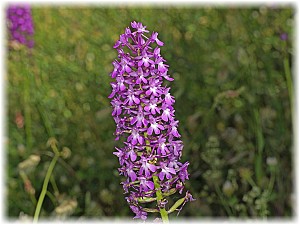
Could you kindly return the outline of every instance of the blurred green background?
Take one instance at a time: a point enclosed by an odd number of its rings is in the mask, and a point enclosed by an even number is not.
[[[118,176],[118,158],[112,154],[115,144],[113,133],[116,127],[111,116],[110,101],[107,97],[111,91],[109,74],[112,70],[112,62],[118,55],[112,47],[119,36],[132,20],[141,21],[150,31],[159,31],[159,37],[165,44],[160,52],[170,65],[169,73],[176,79],[171,84],[171,92],[176,98],[176,118],[180,121],[179,128],[184,143],[183,160],[190,160],[190,178],[186,186],[197,200],[185,206],[180,216],[197,218],[220,217],[258,218],[269,217],[293,217],[293,196],[292,125],[292,105],[293,97],[291,75],[293,56],[293,43],[294,11],[292,6],[256,6],[240,7],[182,6],[156,7],[152,5],[140,7],[113,6],[109,7],[51,6],[33,6],[32,11],[35,29],[35,46],[29,56],[26,48],[9,41],[6,62],[7,78],[7,127],[8,131],[7,154],[7,216],[13,218],[27,218],[33,216],[46,172],[54,155],[51,147],[55,146],[64,153],[54,168],[40,217],[78,218],[133,217],[126,203],[120,183],[123,178]]]

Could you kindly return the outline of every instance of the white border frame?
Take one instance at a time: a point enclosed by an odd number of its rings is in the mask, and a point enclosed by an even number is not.
[[[35,0],[31,1],[4,1],[0,1],[1,10],[0,11],[0,39],[1,43],[0,47],[1,59],[0,65],[1,71],[0,82],[0,126],[1,124],[0,135],[1,150],[0,161],[0,180],[2,183],[0,186],[0,220],[1,224],[10,222],[17,223],[22,223],[19,221],[11,221],[6,219],[3,205],[5,204],[6,194],[5,188],[6,176],[4,173],[6,166],[6,158],[5,145],[7,144],[6,131],[6,109],[7,105],[6,100],[5,81],[6,72],[5,63],[6,58],[5,39],[6,36],[5,31],[5,8],[9,3],[24,2],[31,3],[37,5],[72,5],[111,6],[113,7],[121,4],[131,6],[140,6],[152,4],[159,6],[176,6],[199,5],[203,6],[207,5],[214,6],[243,6],[247,7],[251,6],[255,6],[263,4],[281,4],[285,5],[292,4],[295,8],[295,28],[294,39],[295,53],[293,65],[294,82],[295,92],[294,113],[295,117],[293,122],[294,140],[293,160],[294,176],[296,180],[294,187],[294,193],[295,198],[294,209],[294,218],[290,220],[280,219],[271,219],[267,221],[252,219],[243,220],[237,219],[232,220],[228,219],[206,220],[185,220],[177,223],[184,223],[215,224],[223,223],[228,224],[252,223],[261,224],[271,223],[274,224],[282,224],[299,223],[299,191],[300,187],[299,182],[300,155],[298,151],[299,149],[299,133],[298,129],[300,125],[298,116],[300,111],[299,108],[299,77],[298,79],[299,71],[299,10],[298,1],[282,1],[277,0],[269,1],[262,1],[256,0],[248,1],[243,1],[233,0],[229,1],[215,0],[207,1],[195,0],[179,1],[163,0],[141,1],[119,0],[85,1],[69,0],[59,1],[55,0],[47,1],[39,1]],[[66,222],[50,221],[59,224],[70,224],[79,223],[83,224],[96,223],[124,223],[126,224],[132,222],[131,220],[106,220],[90,220],[86,221],[78,220],[71,220]],[[44,221],[44,223],[49,223],[49,221]]]

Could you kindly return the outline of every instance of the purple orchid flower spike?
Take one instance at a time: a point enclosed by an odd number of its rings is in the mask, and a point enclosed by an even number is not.
[[[116,140],[123,136],[122,140],[126,140],[123,147],[116,148],[114,153],[119,159],[120,166],[119,171],[126,179],[122,183],[127,201],[136,218],[146,220],[148,213],[160,213],[163,222],[168,222],[168,214],[182,209],[185,203],[194,200],[192,196],[188,191],[172,206],[168,206],[168,196],[176,193],[183,194],[185,180],[189,180],[188,168],[189,162],[181,163],[180,159],[182,155],[183,144],[180,139],[181,135],[178,130],[178,122],[175,118],[174,99],[169,89],[163,82],[170,82],[174,80],[168,73],[169,66],[161,55],[160,46],[165,45],[158,37],[158,32],[150,33],[142,23],[133,21],[131,27],[127,27],[114,46],[118,53],[118,59],[112,62],[114,69],[110,75],[115,81],[111,83],[112,93],[108,96],[111,98],[112,114],[116,123]],[[156,208],[147,208],[146,204],[157,201]]]
[[[23,5],[10,5],[7,10],[8,27],[11,34],[11,39],[16,41],[28,47],[28,48],[32,48],[34,46],[34,42],[32,38],[34,31],[33,23],[30,6],[25,4]]]

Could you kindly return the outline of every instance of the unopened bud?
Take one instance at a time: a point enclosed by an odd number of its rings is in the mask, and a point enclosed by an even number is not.
[[[33,169],[37,166],[40,161],[40,156],[38,155],[30,155],[28,159],[25,160],[18,164],[18,166],[19,170],[25,171],[23,170],[29,170]]]
[[[47,142],[46,144],[48,147],[52,147],[56,145],[58,143],[56,139],[54,137],[50,137]]]
[[[234,188],[231,182],[227,180],[223,185],[222,190],[225,195],[230,196],[233,194],[234,190]]]
[[[268,157],[266,160],[267,165],[272,166],[276,166],[278,162],[277,161],[276,157]]]
[[[35,194],[35,190],[32,185],[30,180],[28,178],[25,182],[24,180],[24,186],[25,190],[28,194],[33,195]]]
[[[55,208],[55,212],[59,215],[68,215],[72,214],[75,210],[77,206],[77,201],[75,200],[66,200],[62,202],[59,206]]]
[[[71,155],[71,150],[67,147],[63,147],[61,154],[62,158],[65,159],[69,158]]]

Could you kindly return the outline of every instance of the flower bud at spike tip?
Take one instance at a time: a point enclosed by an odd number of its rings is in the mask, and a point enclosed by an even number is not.
[[[132,211],[136,214],[134,218],[147,219],[147,214],[151,212],[160,212],[163,220],[167,215],[166,209],[169,209],[167,197],[177,192],[181,194],[184,187],[185,180],[190,179],[187,170],[189,162],[181,163],[180,159],[182,155],[183,144],[180,138],[181,136],[178,130],[178,122],[175,118],[175,111],[174,107],[175,99],[170,93],[170,89],[164,82],[170,82],[174,80],[168,73],[169,66],[161,54],[160,46],[164,45],[157,32],[149,32],[142,23],[133,21],[131,27],[127,27],[114,46],[118,53],[118,58],[112,63],[114,68],[110,75],[114,80],[111,84],[112,88],[112,92],[109,96],[111,99],[112,111],[112,115],[116,124],[115,140],[125,140],[122,147],[116,149],[114,153],[119,159],[120,166],[119,170],[119,174],[124,176],[125,180],[122,183],[126,197],[125,197]],[[154,200],[157,201],[156,208],[149,210],[146,205]],[[184,202],[194,200],[192,197],[188,198],[184,197]]]

